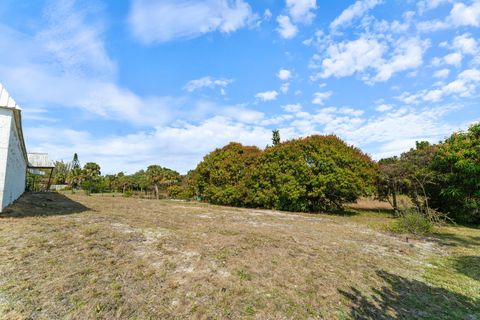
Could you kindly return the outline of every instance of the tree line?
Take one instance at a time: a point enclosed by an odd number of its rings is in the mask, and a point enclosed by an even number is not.
[[[382,159],[376,162],[358,148],[347,144],[335,135],[316,135],[282,142],[278,130],[273,131],[272,144],[263,149],[232,142],[207,154],[194,170],[185,175],[159,165],[152,165],[131,175],[121,173],[101,176],[98,164],[88,163],[81,169],[76,155],[71,163],[57,162],[54,177],[55,183],[67,183],[72,189],[81,188],[89,192],[121,192],[128,196],[133,194],[144,195],[152,194],[155,198],[164,197],[190,199],[223,205],[307,212],[342,210],[346,203],[355,202],[359,197],[374,196],[378,199],[390,202],[396,212],[402,211],[397,201],[400,195],[408,197],[416,211],[432,220],[443,218],[465,223],[480,224],[480,123],[471,126],[466,132],[456,132],[440,143],[417,142],[415,147],[399,156]]]
[[[82,189],[88,194],[95,193],[119,192],[127,196],[133,195],[134,192],[147,196],[151,192],[157,200],[163,194],[167,194],[166,189],[171,186],[179,184],[182,179],[181,175],[176,171],[157,165],[150,165],[146,170],[142,170],[130,175],[120,172],[116,174],[109,174],[102,176],[100,167],[97,163],[91,162],[86,163],[82,169],[77,154],[75,154],[71,162],[56,161],[53,176],[53,183],[57,185],[64,185],[65,189],[69,189],[73,191]]]

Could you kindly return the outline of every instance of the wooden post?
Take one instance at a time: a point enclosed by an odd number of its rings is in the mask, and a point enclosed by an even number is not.
[[[50,187],[51,179],[53,172],[54,168],[51,168],[50,171],[49,179],[47,185],[47,191],[49,191]]]

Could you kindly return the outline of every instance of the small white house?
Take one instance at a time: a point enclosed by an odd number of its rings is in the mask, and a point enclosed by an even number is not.
[[[21,110],[14,100],[0,82],[0,211],[10,204],[24,193],[26,186],[26,175],[28,163],[28,158],[23,135],[21,117]]]

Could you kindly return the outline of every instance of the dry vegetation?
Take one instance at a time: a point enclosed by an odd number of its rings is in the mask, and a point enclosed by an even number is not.
[[[348,216],[296,214],[262,210],[240,209],[192,203],[113,197],[46,193],[26,195],[0,216],[0,319],[168,319],[172,318],[225,319],[249,318],[266,319],[347,319],[351,318],[394,319],[414,318],[437,319],[441,318],[480,319],[480,230],[456,227],[441,228],[433,238],[412,240],[382,232],[380,227],[391,220],[383,206],[367,213],[364,203]]]

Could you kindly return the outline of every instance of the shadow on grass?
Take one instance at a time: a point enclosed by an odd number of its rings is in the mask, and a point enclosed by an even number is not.
[[[480,247],[480,237],[472,236],[461,236],[451,233],[440,233],[438,232],[433,235],[432,240],[442,245],[449,246],[459,246],[469,248],[476,247]]]
[[[452,292],[444,288],[432,287],[422,282],[405,278],[383,271],[378,271],[377,275],[387,283],[384,287],[374,290],[372,296],[367,296],[355,288],[351,287],[348,291],[340,290],[338,291],[350,301],[350,314],[353,319],[377,319],[381,320],[392,319],[477,319],[480,314],[480,301],[471,298],[457,293]]]
[[[89,208],[73,200],[62,194],[54,192],[28,192],[23,195],[11,205],[3,210],[0,214],[0,218],[9,218],[14,217],[19,218],[37,216],[66,215],[84,212],[90,210]]]
[[[455,269],[459,272],[475,280],[480,281],[480,256],[459,256],[461,257],[456,257],[453,264]]]

